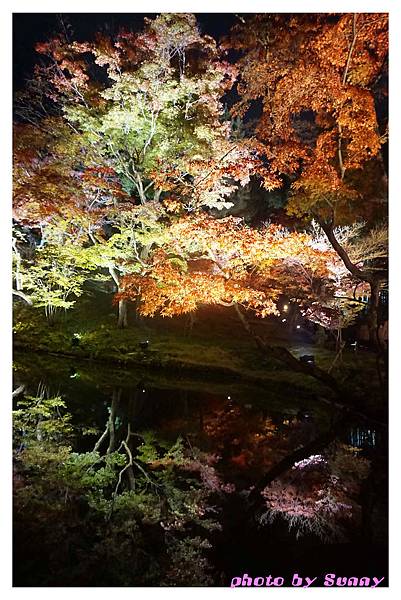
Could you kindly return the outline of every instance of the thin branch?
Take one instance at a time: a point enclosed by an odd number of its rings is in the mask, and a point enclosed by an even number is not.
[[[125,467],[120,471],[115,489],[113,493],[112,499],[112,503],[108,517],[109,521],[113,512],[115,500],[120,486],[122,482],[122,477],[125,471],[131,467],[133,463],[132,454],[126,442],[123,440],[120,447],[124,447],[128,455],[129,460]]]
[[[98,451],[100,447],[104,441],[107,437],[109,432],[109,424],[107,423],[106,429],[96,443],[93,449],[93,453],[94,452]]]
[[[342,80],[342,84],[345,85],[346,83],[347,78],[350,65],[352,56],[355,46],[357,37],[357,33],[356,26],[358,15],[354,13],[353,15],[353,19],[352,34],[353,35],[351,44],[350,46],[346,64]]]
[[[31,299],[27,296],[20,290],[14,290],[13,288],[12,293],[12,294],[17,296],[24,300],[28,305],[32,305],[33,303]]]
[[[215,164],[206,174],[206,175],[199,180],[193,187],[195,188],[203,181],[215,170],[216,166]],[[225,157],[229,155],[236,147],[237,146],[232,146],[217,162],[216,164],[218,164],[223,161]]]
[[[345,87],[346,83],[349,69],[353,52],[355,47],[357,36],[356,24],[358,15],[354,14],[353,17],[353,36],[351,44],[349,50],[345,69],[343,74],[342,83]],[[340,124],[338,124],[339,137],[338,142],[338,154],[339,164],[341,176],[341,180],[343,180],[345,175],[346,170],[344,166],[342,151],[342,128]]]

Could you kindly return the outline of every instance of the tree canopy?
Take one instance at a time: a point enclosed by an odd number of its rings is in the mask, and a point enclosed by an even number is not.
[[[74,41],[65,32],[38,44],[39,61],[32,81],[18,94],[14,149],[14,183],[16,295],[46,309],[71,306],[88,278],[110,279],[116,289],[120,309],[127,299],[139,299],[142,314],[171,316],[192,311],[202,304],[239,304],[263,317],[276,312],[276,300],[286,289],[308,317],[322,313],[349,300],[355,306],[351,291],[357,280],[373,286],[375,297],[386,276],[384,244],[379,255],[350,257],[347,247],[339,243],[337,226],[366,222],[357,229],[360,244],[385,226],[386,179],[381,152],[387,130],[378,121],[376,107],[386,92],[387,16],[382,14],[255,15],[241,19],[222,43],[200,32],[194,14],[163,14],[151,19],[145,17],[142,31],[121,30],[117,35],[98,34],[90,42]],[[248,224],[218,215],[221,209],[230,210],[237,190],[253,180],[265,190],[288,187],[286,210],[292,217],[292,226],[286,229],[278,222]],[[320,223],[329,245],[313,245],[313,222]]]

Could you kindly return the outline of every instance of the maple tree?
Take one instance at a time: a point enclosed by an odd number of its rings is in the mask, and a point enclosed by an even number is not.
[[[115,290],[119,290],[120,276],[132,273],[140,273],[146,265],[144,250],[151,246],[161,244],[165,238],[164,225],[157,220],[162,211],[140,206],[124,210],[120,207],[117,213],[109,208],[106,215],[101,211],[94,216],[89,213],[75,213],[65,210],[66,215],[72,217],[64,218],[59,215],[48,216],[33,229],[16,225],[13,232],[14,294],[28,303],[38,307],[44,307],[50,322],[59,308],[68,309],[74,305],[76,299],[82,295],[85,282],[89,280],[105,282],[111,278],[115,285]],[[127,316],[125,302],[120,301],[118,326],[125,326]],[[112,221],[115,233],[105,236],[104,225],[107,221]]]
[[[335,227],[362,217],[371,218],[377,210],[377,202],[385,204],[386,183],[380,150],[386,139],[386,131],[380,131],[374,102],[385,87],[386,65],[388,49],[388,18],[386,14],[366,14],[254,15],[233,28],[228,45],[240,52],[238,92],[240,97],[232,112],[243,116],[257,103],[259,113],[254,130],[260,154],[264,156],[276,188],[290,182],[290,191],[287,210],[291,215],[318,219],[330,242],[353,276],[370,284],[372,297],[370,325],[373,339],[377,325],[377,309],[380,284],[386,276],[385,270],[379,273],[365,264],[356,266],[334,235]]]
[[[234,66],[223,59],[213,38],[200,34],[194,16],[164,14],[152,19],[145,19],[145,29],[139,33],[121,31],[115,39],[99,34],[94,42],[69,42],[60,36],[37,45],[37,50],[49,60],[38,76],[45,72],[51,84],[46,94],[62,108],[64,120],[84,138],[89,148],[96,151],[100,161],[113,168],[120,176],[124,189],[142,204],[152,200],[159,200],[162,194],[179,198],[183,205],[192,208],[202,206],[225,206],[228,196],[239,183],[244,184],[259,162],[254,152],[244,141],[233,142],[230,138],[230,122],[223,119],[224,107],[220,98],[232,86],[236,73]],[[93,77],[93,64],[103,71],[103,77]]]
[[[313,455],[294,464],[291,469],[264,489],[261,494],[265,500],[267,511],[260,517],[263,524],[271,523],[280,516],[287,522],[290,529],[295,528],[297,537],[311,533],[327,541],[342,540],[347,539],[347,527],[350,522],[358,523],[361,519],[361,509],[358,498],[363,480],[369,475],[370,463],[366,458],[359,456],[357,448],[340,445],[335,451],[331,449],[322,454]]]
[[[45,62],[36,68],[34,84],[30,86],[31,107],[22,104],[21,114],[26,122],[15,125],[14,209],[17,222],[39,228],[43,246],[47,229],[68,220],[70,233],[92,267],[108,273],[116,285],[120,327],[127,324],[126,298],[142,297],[141,313],[170,315],[193,311],[199,304],[239,304],[263,316],[276,313],[275,301],[284,288],[303,306],[306,315],[330,327],[335,322],[345,324],[358,307],[349,312],[348,292],[355,278],[371,284],[376,305],[380,283],[376,259],[353,261],[336,237],[335,226],[350,219],[362,191],[360,173],[377,162],[382,139],[378,133],[372,88],[380,75],[386,55],[386,15],[300,15],[289,18],[282,15],[257,15],[251,18],[251,27],[236,26],[229,43],[242,54],[235,66],[227,61],[213,38],[199,33],[194,15],[163,15],[146,20],[142,32],[121,31],[114,38],[99,34],[93,42],[73,42],[61,35],[36,45]],[[326,255],[313,250],[304,234],[289,233],[278,243],[279,231],[255,230],[201,216],[204,209],[229,207],[232,193],[256,174],[268,190],[282,185],[284,176],[293,182],[287,210],[297,215],[315,215],[350,275],[345,274],[334,257],[329,267]],[[263,100],[262,110],[251,138],[238,134],[226,114],[221,98],[232,86],[237,76],[239,99],[232,112],[243,118],[255,100]],[[220,242],[215,250],[213,234]]]
[[[254,311],[260,317],[278,313],[277,300],[284,293],[300,305],[302,311],[307,318],[333,329],[338,328],[341,316],[352,305],[360,306],[351,295],[352,277],[328,243],[322,244],[321,239],[302,232],[290,232],[279,226],[269,225],[256,229],[245,225],[241,219],[235,218],[214,219],[205,215],[183,217],[173,221],[165,233],[165,239],[141,273],[126,275],[121,282],[121,291],[115,298],[140,299],[140,312],[148,317],[157,313],[169,317],[194,311],[201,305],[212,305],[235,306]]]
[[[70,128],[59,117],[47,116],[37,123],[16,123],[14,134],[14,167],[13,208],[14,226],[13,256],[16,267],[16,289],[12,292],[37,306],[45,306],[49,316],[57,308],[70,308],[73,304],[65,294],[79,297],[82,293],[82,286],[89,275],[93,279],[93,271],[100,266],[100,253],[87,247],[96,243],[97,238],[104,238],[104,228],[109,220],[110,207],[118,204],[123,207],[127,195],[123,190],[113,169],[99,165],[79,135]],[[30,294],[26,294],[23,289],[22,281]],[[22,278],[21,268],[27,273]],[[101,274],[97,273],[96,278],[100,278]]]
[[[37,246],[28,245],[28,234],[15,227],[13,233],[13,259],[15,287],[12,292],[29,304],[39,308],[43,308],[49,323],[53,324],[56,313],[61,309],[66,310],[73,307],[77,298],[83,294],[83,286],[88,279],[95,281],[103,281],[107,278],[99,271],[100,257],[94,252],[97,248],[85,245],[86,235],[80,235],[76,228],[67,221],[62,219],[46,224],[40,242]]]
[[[15,126],[14,161],[14,215],[18,223],[40,228],[42,238],[48,225],[67,218],[87,256],[91,255],[100,269],[107,269],[119,292],[121,276],[146,263],[148,254],[169,214],[207,207],[230,207],[229,197],[238,186],[245,185],[260,163],[255,151],[247,141],[231,139],[231,122],[226,119],[221,97],[232,85],[236,72],[234,67],[222,58],[214,39],[200,34],[193,15],[165,15],[147,20],[141,33],[122,31],[114,38],[98,35],[94,42],[82,43],[72,42],[62,35],[37,45],[37,50],[46,60],[35,68],[35,78],[24,96],[18,100],[17,112],[23,120]],[[119,304],[119,327],[127,324],[126,303],[122,298]],[[156,236],[142,245],[150,218],[157,231]],[[89,242],[101,247],[89,253],[85,247]],[[134,206],[146,206],[140,217]]]
[[[360,519],[359,496],[370,465],[355,449],[332,442],[351,413],[360,420],[358,384],[350,386],[351,369],[336,380],[330,373],[343,345],[328,372],[312,362],[299,360],[285,347],[256,334],[247,315],[261,318],[280,315],[279,306],[284,297],[304,318],[337,333],[337,340],[365,306],[357,297],[371,289],[370,326],[372,341],[376,336],[378,296],[387,271],[386,178],[381,151],[388,135],[375,110],[386,88],[387,14],[243,15],[223,45],[201,32],[194,14],[166,14],[144,19],[142,31],[121,30],[116,34],[99,33],[88,41],[74,41],[66,31],[36,45],[40,60],[26,89],[17,95],[14,152],[13,294],[30,305],[44,310],[50,325],[58,311],[72,309],[88,282],[99,281],[118,307],[118,327],[126,327],[129,300],[144,317],[191,315],[201,306],[232,306],[274,372],[277,361],[286,365],[285,374],[311,376],[330,388],[330,430],[314,438],[315,423],[304,415],[266,418],[265,408],[257,415],[228,400],[201,417],[203,434],[214,453],[200,451],[187,439],[167,442],[149,432],[133,432],[143,407],[136,392],[130,392],[126,414],[121,389],[114,388],[105,428],[89,453],[72,451],[78,436],[61,398],[26,397],[15,412],[16,505],[20,549],[25,549],[26,530],[55,550],[51,562],[57,568],[38,575],[53,584],[59,572],[69,584],[77,574],[65,569],[63,550],[67,547],[85,584],[98,576],[92,565],[100,565],[106,583],[163,581],[174,585],[212,582],[206,551],[210,549],[209,533],[220,528],[218,502],[237,488],[219,472],[223,453],[230,472],[250,481],[243,498],[251,508],[255,499],[264,505],[263,524],[282,518],[299,533],[315,534],[330,541],[346,533],[347,522]],[[229,216],[236,195],[247,186],[251,197],[258,184],[262,191],[252,200],[267,199],[264,191],[286,189],[286,213],[272,213],[273,222]],[[163,365],[177,362],[144,354],[149,342],[140,342],[141,353],[129,351],[145,327],[128,336],[116,331],[117,348],[103,356]],[[83,339],[78,356],[101,356],[95,337],[112,347],[112,332],[90,332],[90,321],[72,340]],[[280,374],[274,387],[279,400],[287,393]],[[82,508],[88,525],[83,545],[79,526]],[[305,392],[287,377],[297,402]],[[89,541],[94,547],[90,561],[80,563]],[[332,415],[334,407],[344,412],[337,423]],[[208,345],[206,364],[216,360]],[[154,540],[162,547],[154,560]],[[169,417],[160,419],[169,434]],[[80,375],[71,367],[71,380]],[[98,434],[93,426],[83,433]]]

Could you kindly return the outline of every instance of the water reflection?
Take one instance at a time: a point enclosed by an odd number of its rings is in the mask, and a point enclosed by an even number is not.
[[[43,369],[38,372],[21,363],[15,384],[24,383],[28,395],[35,395],[39,381],[46,381],[47,396],[59,391],[64,397],[74,425],[87,435],[76,435],[73,443],[75,452],[83,453],[95,450],[107,457],[121,450],[121,455],[130,457],[131,465],[123,471],[117,487],[119,492],[138,493],[143,479],[147,510],[156,505],[151,523],[162,540],[181,522],[177,510],[186,505],[191,484],[183,473],[195,473],[204,504],[194,503],[197,514],[212,509],[217,528],[222,530],[220,546],[224,553],[231,544],[241,544],[242,537],[254,527],[264,550],[270,543],[275,547],[284,540],[295,540],[299,535],[332,542],[332,536],[340,534],[354,536],[360,527],[361,515],[360,501],[362,485],[370,470],[370,460],[351,448],[376,450],[380,442],[379,432],[361,423],[344,426],[337,437],[329,437],[322,446],[291,461],[292,456],[313,444],[327,432],[336,416],[329,404],[320,404],[314,399],[285,395],[277,398],[274,390],[221,382],[171,381],[157,382],[145,373],[127,373],[92,370],[86,365],[72,368],[68,362],[49,372]],[[285,465],[261,491],[256,508],[246,504],[250,491],[280,464]],[[165,477],[168,472],[168,491],[163,496],[160,489],[167,489]],[[192,527],[193,516],[188,516],[187,528]],[[172,497],[176,503],[176,509],[171,508]],[[168,448],[173,448],[180,441],[174,454]]]
[[[228,385],[220,384],[215,391],[210,391],[204,386],[198,389],[193,385],[186,387],[158,387],[145,374],[131,373],[121,381],[119,372],[108,373],[107,368],[92,373],[88,365],[75,366],[58,361],[56,370],[48,372],[43,368],[39,373],[22,363],[16,383],[23,382],[29,394],[34,395],[39,383],[44,381],[49,394],[59,392],[66,401],[75,423],[104,431],[106,426],[109,437],[109,452],[119,443],[117,432],[126,429],[129,422],[132,431],[154,430],[160,436],[170,440],[182,436],[203,450],[217,454],[221,457],[220,468],[228,479],[232,479],[244,486],[250,485],[274,465],[297,448],[308,445],[323,431],[329,428],[334,414],[328,406],[286,395],[279,404],[272,396],[271,390],[237,386],[234,390]],[[357,423],[341,431],[341,438],[348,444],[356,448],[375,448],[379,438],[376,430]],[[87,451],[91,441],[87,438],[77,441],[77,451]]]
[[[378,433],[375,429],[371,429],[366,427],[359,427],[351,427],[348,434],[348,440],[349,444],[355,447],[363,449],[366,448],[373,448],[376,446]]]

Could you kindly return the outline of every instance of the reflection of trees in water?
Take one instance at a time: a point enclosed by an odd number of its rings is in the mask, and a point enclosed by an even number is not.
[[[378,432],[374,429],[366,427],[354,427],[350,429],[348,436],[349,443],[353,446],[359,448],[364,448],[369,447],[373,448],[377,445]]]
[[[209,455],[218,457],[215,467],[226,481],[234,483],[241,488],[249,488],[281,464],[284,469],[276,472],[270,484],[259,487],[268,509],[264,514],[263,522],[270,522],[281,515],[297,535],[313,533],[326,540],[344,536],[347,527],[359,525],[360,508],[357,498],[361,483],[366,474],[367,463],[365,459],[358,457],[355,451],[338,445],[336,452],[332,443],[329,450],[323,450],[335,437],[333,432],[319,450],[321,461],[314,462],[307,457],[297,461],[295,469],[291,457],[297,449],[312,445],[317,438],[318,427],[313,415],[301,409],[296,415],[268,415],[265,410],[256,410],[251,406],[238,404],[223,398],[210,398],[204,408],[202,402],[197,405],[201,423],[196,431],[193,427],[193,418],[184,403],[178,412],[166,416],[161,427],[164,432],[174,433],[187,432],[187,439],[209,450]],[[350,460],[353,467],[350,471]]]
[[[16,570],[20,585],[141,585],[162,583],[174,585],[209,585],[213,582],[212,569],[205,554],[210,547],[210,533],[219,527],[219,513],[216,503],[221,493],[233,491],[220,478],[215,468],[218,457],[201,451],[180,437],[171,443],[150,431],[134,432],[133,426],[136,409],[135,392],[126,403],[119,388],[114,388],[112,394],[106,426],[91,452],[73,452],[71,447],[78,432],[73,431],[62,399],[27,398],[15,416],[15,546]]]
[[[221,453],[226,471],[233,477],[239,475],[246,478],[248,484],[252,484],[260,476],[297,447],[307,443],[315,436],[316,424],[314,420],[307,420],[301,415],[269,415],[263,410],[258,411],[228,402],[222,406],[218,406],[204,417],[204,429],[209,438],[213,440],[217,451]]]
[[[325,453],[313,455],[294,464],[292,468],[270,483],[262,492],[267,510],[261,517],[261,523],[270,523],[280,517],[288,523],[290,529],[294,529],[298,537],[305,534],[314,534],[326,541],[347,538],[347,527],[361,524],[361,507],[359,503],[359,496],[363,482],[369,474],[370,464],[368,460],[358,455],[358,449],[335,443]]]
[[[222,459],[215,465],[226,481],[234,482],[240,488],[253,488],[252,497],[255,498],[255,486],[263,499],[264,509],[261,521],[266,524],[280,517],[285,520],[296,535],[313,534],[328,542],[337,538],[344,539],[350,531],[359,527],[361,522],[361,509],[359,498],[363,483],[369,472],[369,461],[360,456],[357,448],[339,444],[333,441],[344,426],[344,419],[339,420],[332,431],[318,435],[318,426],[312,415],[300,410],[297,415],[269,415],[263,410],[258,410],[226,400],[215,399],[208,406],[202,417],[204,444]],[[185,430],[185,418],[172,417],[170,421],[164,423],[164,427]],[[314,445],[321,454],[312,454]],[[295,458],[304,449],[303,458]],[[265,478],[267,483],[260,485]]]
[[[88,571],[105,561],[109,564],[104,570],[104,585],[124,580],[135,585],[163,577],[175,585],[199,582],[212,582],[207,556],[221,522],[223,506],[232,505],[235,519],[240,519],[239,509],[259,516],[264,506],[262,524],[281,519],[298,535],[314,534],[327,541],[345,536],[361,521],[358,497],[370,464],[355,450],[334,442],[333,431],[323,440],[324,444],[308,452],[323,437],[313,416],[302,410],[297,414],[273,414],[211,395],[203,399],[197,394],[169,390],[165,397],[141,381],[132,389],[110,388],[110,404],[104,430],[100,431],[92,452],[74,453],[68,447],[69,437],[57,431],[64,411],[60,404],[55,414],[41,412],[40,405],[25,404],[25,417],[32,421],[32,432],[36,431],[35,418],[40,422],[41,436],[27,434],[16,450],[16,485],[17,553],[22,556],[23,540],[28,532],[31,539],[38,539],[38,556],[63,543],[73,557],[85,552],[84,545],[91,543],[90,561],[82,564],[83,581],[93,583]],[[73,581],[73,573],[68,575],[61,550],[55,553],[54,571],[63,582]],[[119,562],[121,574],[115,574],[110,560]],[[73,433],[72,444],[83,433],[82,428]],[[253,506],[252,495],[256,488],[257,504]],[[27,508],[26,495],[34,495]],[[29,546],[26,551],[33,555],[37,551]],[[252,489],[251,494],[239,494]],[[155,424],[146,430],[147,423]]]
[[[153,433],[153,442],[160,455],[151,468],[159,464],[164,452],[157,440],[165,434],[171,438],[184,434],[188,449],[199,446],[208,452],[202,452],[203,462],[192,457],[191,468],[196,469],[203,483],[212,490],[232,491],[234,483],[239,488],[251,488],[279,465],[283,465],[282,472],[277,471],[269,485],[258,487],[266,509],[261,522],[270,523],[281,516],[297,536],[312,533],[327,541],[346,536],[347,530],[360,524],[361,507],[358,502],[358,496],[370,464],[358,455],[356,448],[375,441],[375,432],[366,428],[353,428],[348,435],[355,448],[333,443],[334,431],[319,450],[322,454],[291,462],[294,451],[312,444],[317,440],[318,426],[312,414],[302,409],[296,414],[280,414],[270,415],[264,410],[256,410],[250,405],[238,404],[225,398],[211,396],[204,402],[189,403],[194,399],[187,391],[177,391],[175,410],[169,404],[163,409],[158,431]],[[118,403],[125,427],[135,428],[135,423],[160,418],[160,404],[156,395],[140,380],[134,392],[130,392],[128,403],[120,403],[120,392],[114,392],[109,417],[116,416]],[[136,445],[130,446],[130,453],[135,454],[143,440],[141,435],[131,433]],[[128,467],[125,476],[133,480],[132,465]]]

